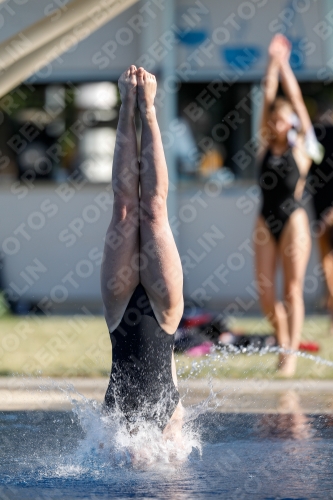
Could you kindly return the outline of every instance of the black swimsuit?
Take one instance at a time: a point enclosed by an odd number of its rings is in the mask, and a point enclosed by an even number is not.
[[[158,323],[145,290],[140,283],[133,293],[119,326],[110,334],[112,345],[112,369],[109,385],[105,397],[105,403],[107,407],[112,408],[118,407],[127,420],[131,421],[148,420],[153,420],[163,429],[173,413],[179,401],[179,395],[172,378],[172,356],[174,341],[174,335],[169,334],[162,330]]]
[[[296,209],[300,207],[300,203],[295,198],[294,194],[297,183],[300,178],[299,170],[292,153],[291,147],[285,153],[279,156],[274,156],[269,149],[263,159],[259,182],[261,188],[263,200],[261,211],[267,225],[276,241],[278,242],[281,236],[284,227],[290,216]]]

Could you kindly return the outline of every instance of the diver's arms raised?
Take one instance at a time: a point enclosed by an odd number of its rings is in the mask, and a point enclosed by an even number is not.
[[[280,55],[279,59],[281,80],[282,87],[286,96],[290,101],[300,121],[302,131],[305,135],[312,127],[311,120],[304,102],[301,90],[295,75],[289,63],[290,51],[290,42],[280,34],[280,38],[285,40],[283,42],[286,48]]]
[[[267,128],[268,119],[269,119],[270,108],[274,101],[277,93],[279,81],[279,70],[278,45],[276,41],[276,37],[274,37],[269,47],[269,59],[267,68],[263,83],[264,90],[263,103],[262,113],[261,118],[260,128],[262,132]]]

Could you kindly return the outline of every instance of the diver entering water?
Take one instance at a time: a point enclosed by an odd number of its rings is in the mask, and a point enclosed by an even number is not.
[[[112,220],[107,230],[101,274],[101,287],[106,321],[109,329],[112,346],[112,367],[109,385],[105,397],[105,407],[112,409],[118,408],[127,420],[136,422],[153,420],[166,433],[181,426],[182,408],[179,398],[173,352],[174,335],[183,313],[183,277],[179,254],[169,225],[167,212],[168,172],[154,104],[157,86],[155,75],[133,65],[119,77],[118,83],[122,103],[120,109],[113,165],[112,184],[114,195]],[[135,118],[136,107],[138,107],[142,125],[141,152],[138,158]]]

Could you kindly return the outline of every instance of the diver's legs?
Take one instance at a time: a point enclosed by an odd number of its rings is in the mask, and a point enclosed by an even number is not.
[[[112,174],[112,184],[114,196],[112,218],[106,234],[104,252],[101,273],[101,287],[106,319],[109,328],[111,332],[118,326],[131,296],[139,281],[139,274],[137,262],[139,254],[139,174],[137,150],[137,140],[134,121],[134,117],[137,99],[137,88],[136,67],[132,65],[128,70],[123,73],[119,79],[118,83],[122,101],[119,116]]]
[[[181,263],[177,248],[169,225],[167,210],[168,174],[160,132],[156,116],[154,101],[157,86],[155,77],[142,68],[138,68],[137,72],[138,90],[138,105],[142,122],[142,133],[140,163],[140,248],[141,260],[140,279],[147,293],[159,324],[168,333],[174,333],[182,316],[183,308],[183,279]]]

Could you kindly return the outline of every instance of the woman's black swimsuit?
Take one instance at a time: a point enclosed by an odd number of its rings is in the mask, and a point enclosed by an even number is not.
[[[167,333],[160,327],[151,306],[149,299],[143,286],[139,284],[133,293],[119,326],[110,334],[112,345],[112,369],[109,385],[105,397],[105,403],[107,407],[113,409],[118,408],[129,422],[145,421],[155,421],[162,430],[172,415],[179,401],[179,395],[172,378],[172,356],[174,341],[174,336]]]
[[[259,184],[262,192],[263,204],[262,202],[261,213],[265,220],[265,222],[274,238],[278,243],[286,223],[293,212],[301,205],[295,198],[294,194],[297,183],[300,178],[299,170],[292,153],[291,147],[285,153],[279,156],[274,156],[269,149],[262,162]]]

